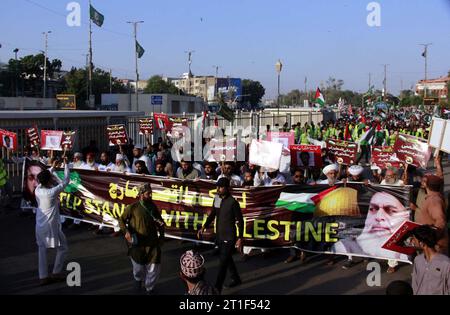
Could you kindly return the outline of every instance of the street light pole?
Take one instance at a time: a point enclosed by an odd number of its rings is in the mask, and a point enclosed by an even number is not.
[[[135,49],[135,58],[136,78],[136,89],[135,87],[136,96],[135,94],[136,100],[136,111],[139,111],[138,94],[138,84],[139,80],[138,63],[138,52],[136,47],[137,43],[137,24],[144,23],[144,21],[130,21],[126,23],[132,24],[134,25],[134,29]]]
[[[48,41],[48,34],[52,32],[50,31],[46,31],[48,32],[43,32],[45,40],[44,60],[44,81],[43,94],[43,98],[46,98],[47,86],[47,59]]]
[[[283,66],[280,60],[278,60],[278,61],[275,65],[276,70],[277,74],[278,84],[278,90],[277,103],[278,113],[279,115],[280,105],[280,74]]]
[[[15,96],[18,97],[18,82],[17,67],[18,63],[17,65],[18,60],[17,59],[17,55],[19,50],[20,49],[16,48],[12,51],[15,53]]]
[[[220,67],[221,66],[215,65],[213,65],[213,68],[215,68],[215,78],[214,95],[215,99],[217,99],[217,92],[218,76],[218,71]]]
[[[191,71],[192,55],[195,51],[191,50],[187,51],[184,52],[188,54],[188,84],[187,88],[188,90],[188,94],[191,94],[191,81],[190,83],[191,73],[192,75]]]

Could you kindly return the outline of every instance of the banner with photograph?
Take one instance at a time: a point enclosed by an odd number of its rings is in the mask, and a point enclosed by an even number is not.
[[[108,125],[107,128],[107,133],[109,141],[109,146],[122,145],[127,144],[128,142],[128,138],[126,130],[125,125],[121,124],[117,125]]]
[[[170,122],[167,114],[155,113],[154,112],[154,117],[155,127],[161,130],[165,130],[165,131],[169,130],[170,124]]]
[[[321,146],[311,145],[290,145],[289,147],[291,155],[291,166],[302,167],[308,166],[309,167],[322,167]]]
[[[327,147],[328,152],[332,154],[336,159],[332,162],[336,162],[339,164],[347,165],[351,165],[356,162],[358,145],[353,142],[344,141],[340,140],[330,140],[332,139],[326,141]]]
[[[0,130],[0,147],[2,147],[12,151],[17,151],[17,134],[13,132],[1,129]]]
[[[409,262],[409,257],[404,254],[383,248],[383,246],[410,217],[409,204],[410,187],[371,185],[367,186],[361,183],[347,183],[346,186],[338,185],[331,187],[327,185],[296,185],[244,188],[232,188],[232,195],[238,202],[242,210],[244,220],[242,237],[246,246],[260,248],[295,247],[311,252],[391,259]],[[166,236],[191,241],[198,241],[195,235],[204,223],[212,208],[217,189],[214,181],[202,180],[193,181],[154,176],[134,175],[125,175],[121,173],[84,170],[71,170],[70,183],[60,195],[61,212],[64,216],[100,225],[116,226],[118,217],[122,214],[126,206],[138,201],[138,187],[145,183],[151,183],[153,201],[159,210],[166,225]],[[40,172],[32,160],[25,167],[24,192],[34,189],[33,175]],[[204,235],[203,242],[213,242],[215,227],[213,223]],[[63,178],[63,171],[58,169],[58,177]],[[26,195],[34,194],[30,191]]]
[[[61,143],[63,135],[63,131],[55,130],[41,130],[41,150],[45,150],[62,151]]]
[[[416,137],[409,135],[403,134],[399,134],[396,140],[393,148],[395,153],[394,152],[393,159],[395,160],[399,160],[400,162],[416,166],[417,167],[426,168],[429,160],[431,156],[432,150],[429,146],[426,140]]]
[[[374,164],[383,169],[390,167],[394,167],[399,168],[401,164],[400,162],[395,160],[394,154],[394,150],[393,146],[372,146],[371,156],[372,158],[372,164]]]

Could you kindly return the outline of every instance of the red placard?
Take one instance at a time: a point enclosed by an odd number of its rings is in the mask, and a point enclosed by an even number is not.
[[[394,151],[393,160],[397,159],[401,162],[419,167],[426,168],[432,152],[432,150],[429,146],[426,140],[412,136],[403,134],[399,134],[395,142],[394,147]]]
[[[13,151],[17,151],[17,135],[16,133],[1,129],[0,130],[0,144],[1,146]]]
[[[72,150],[75,140],[75,136],[76,132],[74,131],[64,131],[63,134],[61,141],[61,148],[62,146],[63,150],[68,151]]]
[[[209,161],[221,162],[228,161],[235,161],[237,156],[237,146],[235,137],[230,139],[212,139],[209,143]]]
[[[118,124],[120,125],[108,125],[107,128],[107,133],[109,141],[109,146],[122,145],[127,144],[128,142],[128,138],[125,126],[122,124]]]
[[[168,131],[167,135],[172,138],[179,139],[186,135],[188,126],[188,119],[184,117],[169,117],[169,122]]]
[[[167,114],[155,113],[154,114],[155,127],[161,130],[170,130],[170,122]]]
[[[269,141],[273,142],[282,143],[283,145],[283,149],[289,149],[289,145],[290,146],[295,144],[295,133],[293,132],[267,132],[267,136],[266,140]]]
[[[408,255],[412,255],[416,252],[415,248],[404,243],[407,239],[409,232],[421,225],[414,222],[409,221],[405,221],[383,245],[382,248]]]
[[[346,165],[352,165],[356,162],[357,151],[358,145],[353,142],[344,141],[340,140],[333,140],[329,139],[331,140],[327,140],[327,149],[335,158],[335,162]]]
[[[289,146],[291,157],[291,166],[305,167],[300,156],[302,152],[308,153],[309,157],[309,164],[306,166],[313,167],[322,167],[321,146],[313,145],[291,145]]]
[[[43,150],[47,150],[62,151],[61,142],[63,134],[63,131],[53,130],[41,130],[41,149]]]
[[[28,128],[26,129],[26,133],[28,140],[29,143],[31,147],[39,147],[40,145],[40,141],[38,128],[35,125],[34,127]]]
[[[400,167],[401,162],[395,160],[393,156],[394,152],[394,150],[393,146],[373,146],[372,149],[371,155],[372,159],[372,163],[376,165],[382,169],[387,168],[392,166],[397,168]]]
[[[144,119],[140,119],[139,122],[139,134],[142,135],[149,135],[153,133],[153,120],[150,118],[146,118]]]

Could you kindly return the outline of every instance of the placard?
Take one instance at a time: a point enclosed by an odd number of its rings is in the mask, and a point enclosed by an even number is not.
[[[426,168],[431,155],[431,149],[428,145],[426,140],[416,137],[409,135],[403,134],[399,134],[394,145],[394,149],[393,160],[397,159],[401,162],[423,168]]]
[[[61,141],[61,146],[63,150],[68,151],[72,150],[74,145],[76,132],[74,131],[64,131],[63,134]]]
[[[433,118],[430,129],[430,133],[428,141],[428,145],[431,147],[435,148],[440,149],[443,140],[443,136],[446,123],[446,120],[445,120],[438,118]]]
[[[63,131],[53,130],[41,130],[41,150],[45,150],[62,151],[61,143],[63,134]]]
[[[447,121],[446,124],[443,135],[443,139],[440,150],[450,154],[450,121]]]
[[[153,120],[150,118],[146,118],[142,119],[139,119],[139,134],[142,135],[149,135],[153,133]]]
[[[13,132],[1,129],[0,130],[0,146],[12,151],[17,151],[17,134]]]
[[[26,129],[26,133],[30,147],[39,147],[40,145],[40,141],[38,128],[35,125],[34,127],[28,128]]]
[[[262,140],[258,142],[259,140],[253,139],[250,146],[249,155],[249,163],[272,169],[279,169],[283,145],[282,143],[276,143]]]
[[[326,141],[327,145],[327,150],[335,156],[335,162],[345,165],[352,165],[356,162],[357,150],[358,146],[356,143],[352,142],[337,140],[330,140],[332,139]]]
[[[313,145],[291,145],[289,146],[291,157],[291,166],[300,167],[306,167],[304,166],[313,167],[322,167],[321,146]],[[305,151],[308,155],[308,165],[304,165],[303,161],[305,158],[301,159],[301,153]]]
[[[109,141],[109,146],[122,145],[127,144],[128,142],[128,138],[125,126],[122,124],[118,124],[120,125],[108,125],[107,128],[107,133]]]

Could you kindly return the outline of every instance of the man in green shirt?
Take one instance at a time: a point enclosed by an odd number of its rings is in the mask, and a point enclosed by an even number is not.
[[[133,273],[135,281],[135,290],[140,291],[143,283],[148,294],[152,294],[155,284],[159,277],[161,265],[161,250],[160,246],[164,237],[164,222],[156,206],[152,200],[152,191],[151,186],[148,182],[139,188],[139,201],[126,207],[122,215],[118,219],[121,230],[125,233],[125,238],[129,246],[128,255],[131,259],[133,267]]]

